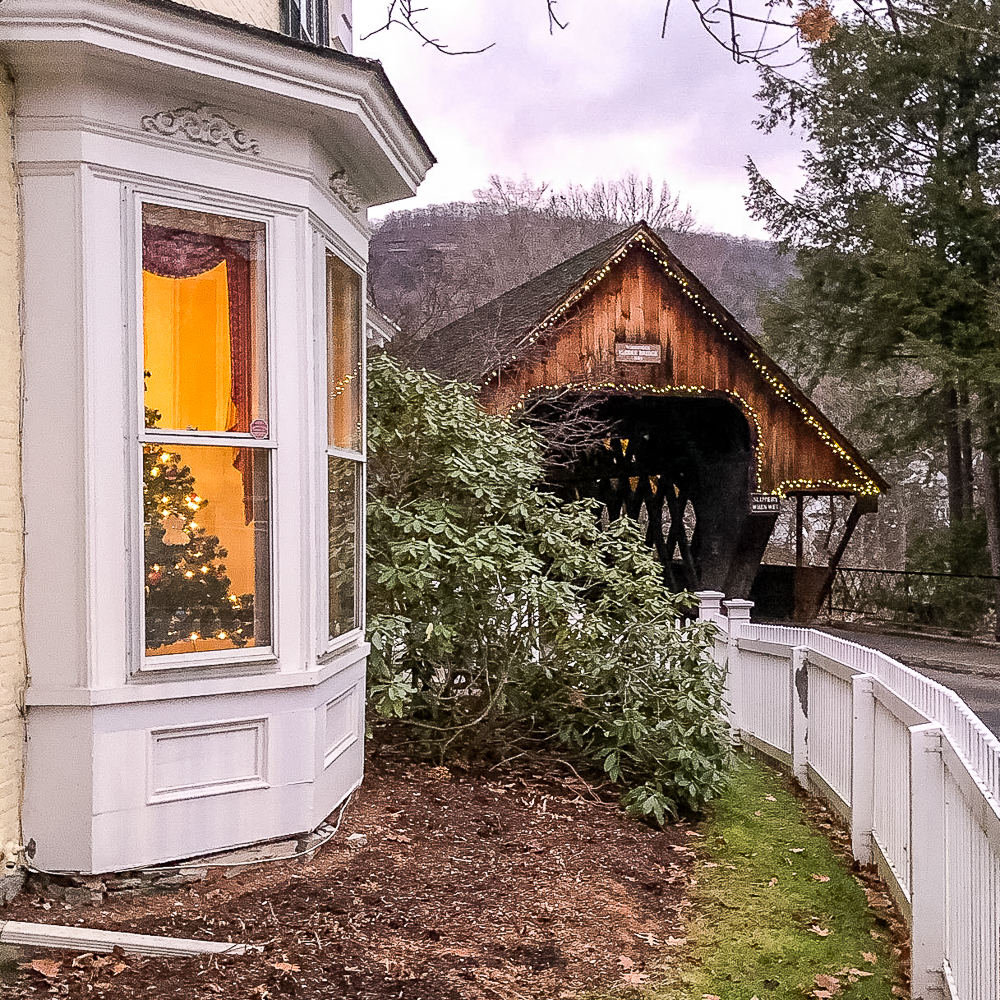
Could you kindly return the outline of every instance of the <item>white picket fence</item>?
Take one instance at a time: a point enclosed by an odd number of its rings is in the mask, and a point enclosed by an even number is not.
[[[912,998],[967,1000],[999,1000],[1000,981],[1000,743],[957,695],[878,651],[810,629],[750,623],[750,601],[722,601],[722,593],[701,592],[700,616],[718,624],[717,657],[726,663],[731,720],[744,742],[787,766],[799,782],[830,805],[850,827],[854,857],[861,863],[877,864],[903,912],[911,932]]]

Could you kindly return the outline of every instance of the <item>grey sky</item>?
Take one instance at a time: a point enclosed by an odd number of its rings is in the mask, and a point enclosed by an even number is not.
[[[556,187],[618,177],[629,171],[664,180],[692,206],[700,226],[734,234],[764,236],[764,230],[747,215],[741,199],[746,190],[744,163],[748,154],[784,192],[794,190],[801,146],[786,133],[765,136],[755,130],[757,74],[751,65],[737,65],[699,26],[687,0],[673,2],[666,39],[661,41],[662,0],[560,0],[559,11],[570,27],[549,36],[544,0],[427,0],[424,30],[455,48],[474,48],[496,41],[495,47],[480,55],[443,56],[398,26],[364,41],[359,39],[385,19],[385,0],[355,2],[356,53],[380,59],[415,121],[439,159],[416,199],[396,205],[402,207],[466,199],[493,174],[552,182]]]

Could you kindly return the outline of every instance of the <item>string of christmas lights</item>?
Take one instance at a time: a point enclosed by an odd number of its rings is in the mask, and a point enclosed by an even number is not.
[[[676,271],[657,246],[650,242],[646,233],[640,230],[631,237],[596,271],[554,310],[530,331],[486,378],[483,384],[499,377],[504,366],[520,355],[556,324],[585,295],[601,283],[614,267],[621,262],[632,247],[638,244],[654,259],[666,275],[676,281],[683,294],[701,311],[726,339],[743,347],[747,352],[749,361],[778,397],[796,409],[825,445],[854,470],[860,481],[792,480],[782,481],[772,493],[781,496],[790,490],[830,488],[839,490],[846,489],[864,496],[878,495],[882,490],[862,469],[850,453],[790,390],[782,373],[766,363],[753,348],[733,332],[691,287],[687,279]],[[758,442],[762,441],[760,420],[752,406],[735,390],[727,389],[708,390],[705,386],[681,386],[659,387],[647,385],[623,386],[612,383],[585,386],[596,389],[639,390],[653,394],[704,393],[710,391],[722,392],[739,400],[744,410],[754,421]],[[563,385],[543,386],[531,391],[549,391],[584,386],[584,382]],[[758,492],[762,492],[762,457],[756,448]],[[521,397],[518,403],[519,409],[531,392]]]

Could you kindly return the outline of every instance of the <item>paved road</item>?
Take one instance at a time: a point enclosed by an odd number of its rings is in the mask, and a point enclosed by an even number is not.
[[[879,650],[920,672],[931,679],[956,692],[996,736],[1000,737],[1000,644],[984,644],[911,635],[887,635],[833,628],[821,630]]]

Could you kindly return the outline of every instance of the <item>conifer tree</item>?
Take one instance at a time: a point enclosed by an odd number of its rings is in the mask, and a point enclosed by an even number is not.
[[[937,440],[946,459],[951,517],[955,522],[984,511],[990,524],[994,573],[1000,572],[999,512],[989,487],[1000,461],[1000,232],[1000,41],[997,3],[974,0],[913,0],[842,20],[810,50],[808,74],[794,80],[764,68],[760,98],[767,108],[758,125],[768,131],[784,123],[800,127],[806,137],[805,184],[791,199],[781,196],[751,163],[749,208],[787,248],[796,249],[801,278],[766,312],[765,331],[770,347],[807,379],[852,371],[856,383],[874,385],[889,372],[909,372],[912,393],[896,407],[882,397],[868,420],[869,429],[885,428],[905,440]],[[980,455],[986,489],[973,493],[974,455]]]

